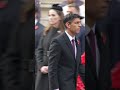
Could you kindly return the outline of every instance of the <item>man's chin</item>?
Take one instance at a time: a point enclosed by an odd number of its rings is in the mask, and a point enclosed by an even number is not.
[[[105,17],[106,15],[107,17],[107,11],[103,11],[99,14],[98,18],[100,18],[100,19]]]
[[[108,15],[104,13],[102,13],[97,17],[98,21],[100,19],[102,19],[106,16]]]
[[[80,32],[81,31],[77,31],[76,34],[79,34]]]

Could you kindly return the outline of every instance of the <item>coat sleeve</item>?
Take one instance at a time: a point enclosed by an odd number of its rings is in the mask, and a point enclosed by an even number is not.
[[[19,90],[20,86],[20,82],[19,77],[20,79],[21,64],[19,53],[18,54],[17,40],[19,41],[17,37],[18,35],[17,31],[15,30],[13,30],[11,34],[10,39],[8,42],[8,44],[6,52],[4,54],[2,59],[4,60],[3,67],[4,69],[2,73],[3,75],[1,76],[3,80],[3,85],[5,85],[5,90]],[[17,30],[19,31],[18,28]]]
[[[40,69],[43,65],[43,38],[44,40],[43,34],[39,41],[38,47],[35,51],[35,58],[38,66]]]
[[[50,90],[53,90],[59,88],[58,75],[57,71],[58,73],[58,68],[59,62],[61,55],[61,48],[59,43],[57,39],[54,39],[51,44],[49,49],[50,51],[49,59],[48,64],[49,65],[48,72],[49,80]]]
[[[85,65],[84,65],[80,63],[79,66],[79,74],[83,82],[85,83]]]

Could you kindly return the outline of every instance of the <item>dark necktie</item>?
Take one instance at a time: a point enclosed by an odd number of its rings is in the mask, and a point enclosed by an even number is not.
[[[93,31],[94,30],[91,30],[88,35],[89,41],[90,46],[93,58],[96,63],[96,52],[95,39],[95,35]]]
[[[75,40],[73,39],[71,40],[73,49],[74,57],[75,55]]]

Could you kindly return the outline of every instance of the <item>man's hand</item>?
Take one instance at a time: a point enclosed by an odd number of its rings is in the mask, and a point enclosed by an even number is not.
[[[58,89],[53,89],[56,90],[60,90]]]
[[[43,74],[47,74],[48,72],[48,66],[44,66],[40,68],[40,70]]]

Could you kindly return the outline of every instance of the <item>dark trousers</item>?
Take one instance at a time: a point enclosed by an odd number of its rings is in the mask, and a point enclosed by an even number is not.
[[[22,70],[22,71],[21,75],[22,73],[21,78],[21,90],[34,90],[35,88],[34,83],[35,85],[35,76],[34,72],[29,72],[29,70]]]

